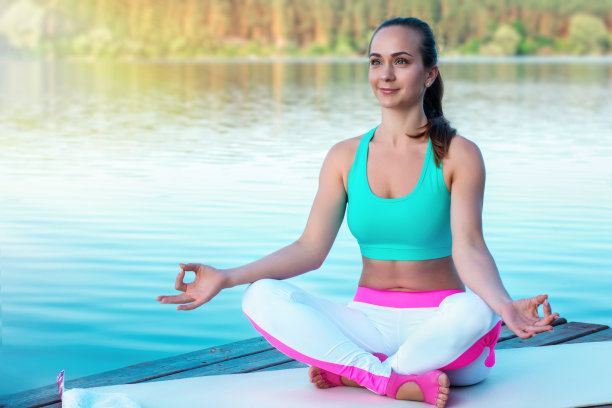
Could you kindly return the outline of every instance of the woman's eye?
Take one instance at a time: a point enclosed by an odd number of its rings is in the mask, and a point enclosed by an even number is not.
[[[380,61],[375,59],[374,59],[370,61],[370,65],[379,65],[380,63]]]
[[[400,58],[396,60],[396,63],[399,64],[407,64],[408,62],[407,60],[403,58]]]

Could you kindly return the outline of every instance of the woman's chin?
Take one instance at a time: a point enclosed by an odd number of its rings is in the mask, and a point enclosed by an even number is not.
[[[407,109],[405,103],[403,103],[395,101],[382,100],[382,102],[379,98],[379,101],[381,108],[390,109],[396,109],[403,110]]]

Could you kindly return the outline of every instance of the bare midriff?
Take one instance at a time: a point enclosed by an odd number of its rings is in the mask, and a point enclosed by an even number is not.
[[[382,290],[392,290],[416,292],[452,289],[466,290],[458,275],[451,256],[436,259],[417,261],[378,260],[367,258],[362,256],[363,268],[359,284],[361,286]]]

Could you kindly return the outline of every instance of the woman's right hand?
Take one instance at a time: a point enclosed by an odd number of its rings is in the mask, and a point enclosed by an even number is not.
[[[156,300],[162,303],[183,304],[177,307],[177,310],[192,310],[211,300],[215,296],[223,289],[226,288],[229,280],[227,275],[221,271],[211,266],[196,263],[184,264],[180,264],[181,270],[176,278],[175,289],[186,293],[170,296],[158,296]],[[189,283],[184,283],[185,271],[194,271],[196,276],[194,281]]]

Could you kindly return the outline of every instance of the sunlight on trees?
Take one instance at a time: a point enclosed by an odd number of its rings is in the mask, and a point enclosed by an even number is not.
[[[496,30],[492,41],[482,46],[480,50],[482,54],[505,56],[517,54],[519,44],[521,40],[521,36],[514,27],[507,24],[504,24]]]
[[[569,37],[568,39],[571,53],[580,54],[602,54],[609,50],[610,42],[610,36],[602,20],[594,16],[586,14],[576,14],[570,19],[569,28]]]
[[[500,2],[496,0],[81,0],[0,0],[0,49],[23,54],[76,58],[97,58],[120,59],[234,57],[301,56],[363,56],[373,31],[380,22],[395,16],[413,16],[429,21],[436,35],[442,55],[483,54],[496,55],[567,54],[605,54],[611,52],[612,0],[585,1],[575,0],[517,0]]]

